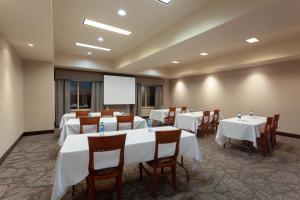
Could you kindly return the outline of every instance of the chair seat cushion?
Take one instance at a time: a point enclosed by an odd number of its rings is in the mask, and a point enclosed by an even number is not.
[[[103,169],[95,170],[95,174],[93,174],[97,176],[110,174],[118,172],[118,167],[110,167],[112,168],[107,168]]]
[[[159,158],[158,161],[158,165],[171,164],[172,160],[172,157],[166,157],[164,158]],[[154,160],[150,160],[152,161],[148,161],[145,163],[151,167],[154,167],[155,165]]]

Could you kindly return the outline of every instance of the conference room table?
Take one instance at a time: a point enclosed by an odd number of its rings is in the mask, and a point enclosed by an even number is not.
[[[76,113],[74,112],[70,112],[72,113],[65,113],[62,117],[60,123],[59,129],[61,130],[66,122],[67,121],[70,119],[75,119],[76,117]],[[100,116],[101,118],[101,112],[91,112],[88,114],[92,117],[95,117]],[[120,112],[113,112],[113,116],[119,116],[123,114]]]
[[[59,145],[62,146],[67,136],[77,134],[81,133],[80,132],[80,123],[79,119],[69,119],[64,125],[60,133],[60,136],[58,142]],[[117,129],[117,121],[116,117],[107,117],[103,118],[100,118],[100,122],[99,123],[103,122],[105,131],[116,131]],[[146,128],[147,124],[146,120],[138,116],[134,116],[134,121],[133,128],[136,129]],[[96,126],[83,126],[83,132],[86,133],[96,132]],[[121,124],[120,125],[120,130],[127,130],[131,128],[131,124],[129,123],[123,123]]]
[[[51,199],[53,200],[57,200],[62,198],[70,186],[75,185],[86,178],[88,174],[89,149],[87,136],[102,136],[98,133],[90,133],[88,134],[80,134],[68,136],[60,150],[58,155],[52,179],[53,187]],[[162,130],[176,130],[176,128],[168,126],[166,127],[162,127],[138,129],[122,131],[106,132],[102,135],[107,136],[127,133],[125,145],[124,162],[126,164],[131,164],[149,161],[154,159],[155,143],[155,131]],[[181,131],[181,136],[179,148],[179,156],[186,156],[193,159],[192,170],[195,170],[202,158],[199,145],[197,140],[196,135],[185,131]],[[117,166],[119,153],[115,151],[103,152],[95,157],[95,165],[97,169],[100,169]],[[165,144],[159,146],[159,157],[164,157],[172,155],[175,149],[175,144]]]
[[[225,139],[227,138],[231,139],[244,140],[252,142],[254,147],[257,148],[257,138],[259,138],[261,133],[263,130],[266,123],[267,118],[266,117],[258,116],[252,116],[246,115],[239,119],[237,117],[226,119],[220,120],[220,122],[216,136],[215,141],[221,146],[222,146],[226,143]]]
[[[149,117],[149,119],[158,121],[164,123],[165,118],[168,116],[169,110],[170,109],[154,109],[156,110],[151,110]],[[181,112],[181,108],[176,108],[176,115]]]
[[[201,124],[203,116],[203,111],[196,111],[198,112],[193,112],[177,114],[175,120],[174,126],[180,129],[192,131],[194,133],[196,133],[199,125]],[[212,121],[214,113],[215,112],[210,112],[210,121]],[[222,116],[220,113],[219,118],[222,118]]]

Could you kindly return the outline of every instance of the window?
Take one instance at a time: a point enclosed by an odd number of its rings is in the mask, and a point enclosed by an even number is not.
[[[74,81],[70,81],[70,106],[72,110],[77,109],[90,109],[91,107],[91,94],[92,82],[86,82]]]
[[[142,106],[144,107],[151,106],[155,106],[155,86],[142,86]]]

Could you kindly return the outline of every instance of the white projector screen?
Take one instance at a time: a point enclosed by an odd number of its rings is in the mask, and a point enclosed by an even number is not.
[[[131,104],[135,104],[135,92],[136,88],[135,83],[135,78],[130,77],[114,76],[108,75],[104,75],[104,105],[114,105]]]

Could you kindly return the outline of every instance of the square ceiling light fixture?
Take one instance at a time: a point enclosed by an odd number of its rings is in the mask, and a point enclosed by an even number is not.
[[[167,5],[173,0],[157,0]]]
[[[95,21],[88,19],[84,19],[84,20],[83,24],[95,27],[97,28],[106,30],[121,34],[128,35],[130,35],[132,32],[119,28],[105,24]]]

